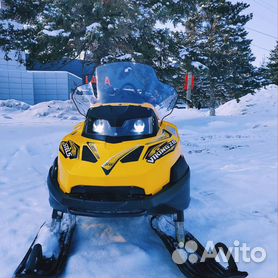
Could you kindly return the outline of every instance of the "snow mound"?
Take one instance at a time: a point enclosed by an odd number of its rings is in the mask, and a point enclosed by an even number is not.
[[[173,121],[176,123],[177,121],[181,121],[190,119],[201,118],[208,116],[208,109],[200,109],[200,110],[193,108],[186,108],[184,109],[175,109],[172,114],[168,117],[167,116],[166,120]]]
[[[245,96],[241,97],[239,102],[232,100],[222,105],[216,109],[216,114],[222,116],[240,115],[253,114],[277,114],[277,86],[271,85],[266,88],[258,90],[255,94],[248,94]]]
[[[19,111],[26,110],[30,108],[30,105],[28,104],[27,103],[12,99],[7,99],[9,100],[0,100],[0,109],[3,111],[11,111],[9,112],[15,111]]]
[[[24,116],[33,118],[36,117],[49,117],[63,119],[73,120],[77,120],[81,119],[81,117],[78,113],[74,105],[71,100],[63,101],[54,100],[52,101],[39,103],[35,105],[30,107],[28,110],[24,111]]]

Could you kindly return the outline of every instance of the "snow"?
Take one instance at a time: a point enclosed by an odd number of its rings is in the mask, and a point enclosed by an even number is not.
[[[208,69],[206,68],[208,67],[203,64],[197,61],[192,61],[191,64],[194,68],[199,69],[205,68]]]
[[[117,60],[121,60],[119,61],[123,60],[127,60],[132,58],[132,55],[130,54],[125,54],[120,56],[119,57],[118,55]]]
[[[59,238],[59,234],[52,231],[51,232],[51,227],[44,225],[40,230],[35,244],[38,243],[42,246],[42,253],[43,253],[45,257],[50,258],[54,256],[56,258],[58,258],[60,251]]]
[[[33,106],[29,109],[23,113],[25,118],[30,118],[45,117],[45,116],[62,119],[76,120],[80,119],[81,121],[82,117],[78,114],[76,113],[76,109],[74,105],[71,100],[65,101],[59,101],[55,100],[57,101],[52,101],[40,103]]]
[[[182,49],[180,52],[180,53],[179,57],[183,59],[189,54],[188,50],[186,49]]]
[[[60,36],[67,37],[72,33],[68,32],[64,32],[66,31],[63,29],[53,30],[49,30],[46,29],[42,30],[43,33],[48,36],[55,37]]]
[[[101,24],[96,22],[95,22],[90,25],[86,27],[86,31],[89,32],[93,32],[97,30],[97,29],[101,27]]]
[[[248,95],[242,98],[240,102],[231,101],[218,108],[216,117],[209,117],[207,110],[185,109],[176,110],[168,119],[178,126],[185,156],[191,168],[191,206],[186,212],[186,228],[191,232],[203,243],[209,240],[224,242],[232,247],[236,239],[252,248],[258,246],[267,249],[267,260],[262,263],[239,263],[240,270],[248,270],[250,278],[261,277],[277,277],[277,141],[277,87],[269,87],[259,91],[254,95]],[[81,120],[70,101],[63,102],[53,101],[28,107],[18,101],[0,101],[0,140],[1,146],[0,169],[0,208],[1,212],[0,225],[0,278],[11,277],[13,272],[25,254],[35,235],[44,221],[50,218],[51,210],[48,203],[48,195],[46,180],[48,170],[57,154],[59,142],[65,134],[69,133],[77,122]],[[129,218],[107,218],[103,219],[83,217],[77,217],[77,228],[73,241],[72,254],[67,265],[65,277],[182,277],[178,269],[171,261],[171,257],[149,226],[147,217]]]
[[[277,100],[276,87],[274,86],[269,86],[268,89],[263,89],[259,91],[254,95],[249,94],[241,98],[239,103],[235,100],[230,101],[219,107],[216,111],[217,115],[235,115],[256,114],[259,110],[261,114],[267,114],[272,112],[277,104]]]
[[[11,99],[7,99],[9,100],[0,100],[0,111],[13,111],[22,110],[26,110],[30,108],[30,105],[27,104],[23,102],[17,100]]]
[[[81,120],[84,118],[78,114],[74,105],[71,100],[63,101],[56,100],[45,102],[39,103],[35,105],[31,106],[23,102],[16,100],[0,100],[0,120],[2,118],[17,121],[21,121],[23,117],[26,120],[35,121],[45,117],[50,118],[55,118],[64,120],[68,119],[69,120]]]

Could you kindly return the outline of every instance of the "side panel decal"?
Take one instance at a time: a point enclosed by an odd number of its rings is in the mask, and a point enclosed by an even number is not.
[[[177,142],[176,140],[172,140],[170,141],[161,143],[156,145],[149,148],[145,156],[146,161],[153,164],[158,160],[176,149]]]
[[[97,148],[95,144],[90,142],[87,143],[87,144],[90,150],[97,160],[101,159],[100,158],[100,156]]]
[[[59,150],[65,158],[73,159],[77,159],[79,155],[79,149],[80,149],[78,145],[72,141],[63,141],[60,143]]]

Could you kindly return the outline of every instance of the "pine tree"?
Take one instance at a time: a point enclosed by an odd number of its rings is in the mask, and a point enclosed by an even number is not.
[[[66,58],[74,59],[81,56],[85,59],[97,64],[116,61],[128,60],[150,64],[156,69],[160,78],[174,85],[181,86],[183,81],[175,82],[180,70],[179,63],[178,41],[174,31],[162,24],[171,22],[173,26],[183,20],[189,11],[194,9],[196,0],[113,0],[44,0],[40,1],[22,0],[7,0],[8,9],[3,12],[2,19],[9,20],[10,26],[3,24],[0,28],[0,44],[7,52],[12,49],[27,51],[29,55],[29,63],[37,62],[45,63]],[[157,22],[161,23],[158,29]]]
[[[211,109],[211,115],[214,115],[216,106],[234,98],[238,99],[242,96],[248,93],[252,93],[259,85],[255,78],[255,69],[251,62],[254,60],[250,47],[251,40],[246,38],[247,33],[243,26],[252,18],[251,14],[245,15],[241,14],[249,5],[239,2],[235,4],[225,0],[205,0],[198,8],[198,12],[190,15],[185,24],[187,32],[187,36],[184,41],[184,46],[183,50],[187,53],[184,58],[185,63],[191,63],[191,69],[195,72],[197,79],[197,88],[195,94],[193,94],[193,102],[198,103],[200,102],[202,106],[209,106]]]
[[[79,57],[96,64],[118,61],[133,61],[149,64],[155,68],[161,80],[172,85],[181,93],[183,89],[185,74],[190,70],[196,74],[196,87],[193,97],[194,104],[213,108],[217,105],[233,98],[238,98],[247,93],[252,92],[257,85],[256,74],[254,68],[251,63],[254,58],[250,49],[250,40],[246,39],[247,33],[243,27],[252,15],[240,15],[249,6],[241,3],[233,4],[224,0],[91,0],[43,0],[39,1],[23,0],[6,0],[8,8],[2,13],[1,17],[4,21],[0,26],[0,45],[7,53],[13,49],[18,50],[18,59],[22,50],[28,52],[30,63],[38,62],[45,63],[66,58],[73,59]]]
[[[277,41],[275,49],[272,50],[270,54],[269,61],[269,63],[267,65],[268,72],[269,74],[269,78],[273,84],[274,84],[278,85],[278,43]]]
[[[117,0],[111,1],[97,0],[99,1],[90,0],[86,1],[70,0],[56,0],[52,1],[48,0],[41,1],[17,0],[7,0],[8,9],[3,12],[2,18],[16,21],[15,28],[10,24],[9,28],[6,28],[6,33],[1,37],[8,37],[10,34],[10,41],[0,41],[6,51],[14,47],[21,50],[25,50],[29,52],[30,62],[38,61],[44,63],[51,61],[55,61],[62,58],[75,58],[82,54],[86,57],[92,57],[92,62],[99,64],[101,60],[111,56],[122,55],[132,50],[130,39],[132,35],[136,30],[135,21],[137,10],[132,1]],[[19,26],[24,24],[24,29]],[[30,8],[30,16],[27,15]]]

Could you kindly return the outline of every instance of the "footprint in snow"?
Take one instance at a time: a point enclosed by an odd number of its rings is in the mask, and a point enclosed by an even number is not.
[[[226,149],[227,150],[233,150],[239,148],[250,147],[247,145],[223,145],[222,147]]]
[[[197,154],[205,152],[206,153],[210,153],[209,149],[199,149],[195,150],[192,150],[188,151],[188,154],[197,153]]]
[[[12,119],[14,118],[6,115],[3,115],[3,118],[8,119]]]

